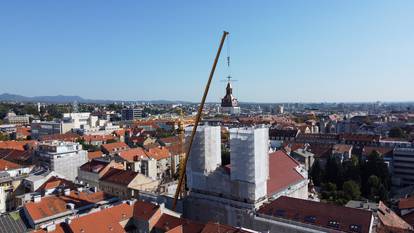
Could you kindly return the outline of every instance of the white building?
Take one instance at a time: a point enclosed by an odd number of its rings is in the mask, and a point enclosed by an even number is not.
[[[10,112],[5,116],[4,121],[9,124],[24,125],[30,124],[29,123],[29,116],[27,115],[17,115],[13,112]]]
[[[230,149],[231,165],[221,166],[220,127],[201,126],[197,131],[186,172],[189,193],[185,201],[184,215],[188,218],[200,221],[219,221],[228,225],[248,227],[251,222],[252,212],[268,200],[284,195],[307,199],[307,171],[301,167],[299,163],[281,151],[269,155],[269,136],[268,128],[240,128],[230,129]]]
[[[64,113],[63,116],[63,121],[68,122],[72,122],[73,124],[73,128],[76,129],[80,129],[85,125],[89,125],[93,127],[96,126],[96,121],[99,119],[96,117],[91,116],[91,113],[87,112],[82,112],[84,113]]]
[[[82,165],[88,161],[87,151],[83,150],[81,145],[78,143],[68,142],[54,141],[49,142],[44,142],[39,145],[37,153],[40,161],[42,161],[50,170],[55,172],[63,176],[67,179],[73,181],[75,180],[78,174],[78,168]]]
[[[267,192],[266,184],[269,177],[269,128],[234,128],[230,130],[230,145],[231,153],[230,151],[231,167],[231,180],[239,183],[238,196],[243,199],[248,199],[256,201],[266,196]]]

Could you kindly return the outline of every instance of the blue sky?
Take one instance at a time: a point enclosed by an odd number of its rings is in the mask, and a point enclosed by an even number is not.
[[[0,93],[6,92],[30,96],[41,95],[79,95],[86,98],[139,100],[160,99],[199,101],[223,30],[230,31],[229,46],[231,61],[231,75],[239,81],[234,83],[235,95],[242,101],[271,102],[378,101],[414,101],[414,1],[329,1],[232,1],[228,0],[206,1],[82,1],[5,1],[0,1]],[[228,48],[226,44],[209,95],[209,101],[218,101],[224,94],[225,83],[219,81],[228,75],[229,71],[224,63]]]

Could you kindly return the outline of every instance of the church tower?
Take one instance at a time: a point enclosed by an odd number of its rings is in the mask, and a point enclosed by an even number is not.
[[[233,89],[231,83],[231,78],[229,75],[228,80],[228,82],[226,88],[226,95],[222,98],[221,105],[221,112],[227,114],[233,115],[237,115],[240,114],[240,109],[238,101],[233,95]]]

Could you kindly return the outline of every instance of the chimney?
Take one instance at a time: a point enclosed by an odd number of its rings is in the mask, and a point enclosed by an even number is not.
[[[64,194],[65,196],[69,196],[70,194],[70,190],[71,189],[68,188],[64,189]]]
[[[72,203],[67,203],[66,206],[66,208],[70,210],[74,210],[75,209],[75,205]]]
[[[53,223],[51,224],[46,227],[47,232],[52,232],[56,230],[56,225]]]
[[[34,202],[37,203],[41,201],[41,195],[35,195],[33,198]]]
[[[132,200],[127,200],[126,203],[131,206],[133,206],[135,204],[136,200],[134,199],[130,199]]]

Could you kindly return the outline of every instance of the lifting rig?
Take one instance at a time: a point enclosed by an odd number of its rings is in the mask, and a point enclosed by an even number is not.
[[[179,177],[179,182],[177,186],[174,198],[173,205],[173,210],[177,209],[176,208],[178,197],[183,187],[182,187],[184,182],[185,176],[185,172],[187,163],[191,150],[193,142],[196,132],[198,125],[201,119],[202,113],[206,99],[210,86],[221,52],[225,40],[229,33],[226,31],[224,31],[221,40],[215,59],[210,73],[208,81],[206,85],[202,99],[197,113],[195,122],[192,131],[188,147],[186,148],[187,150],[181,167]]]

